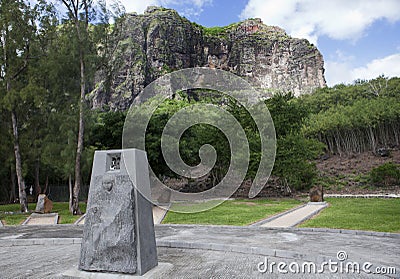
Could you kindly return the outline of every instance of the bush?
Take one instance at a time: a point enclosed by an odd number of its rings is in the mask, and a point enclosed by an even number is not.
[[[310,162],[322,154],[324,146],[323,144],[315,140],[305,138],[298,134],[291,134],[277,140],[277,150],[274,168],[272,174],[286,179],[292,189],[299,190],[307,190],[311,188],[317,176],[317,169],[315,163]]]
[[[400,184],[400,169],[399,165],[389,162],[375,168],[371,170],[370,175],[371,181],[378,186],[385,186],[396,185]]]

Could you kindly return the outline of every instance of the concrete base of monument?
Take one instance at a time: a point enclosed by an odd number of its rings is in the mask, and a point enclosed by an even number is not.
[[[76,267],[65,272],[59,275],[62,277],[85,278],[86,279],[123,279],[142,278],[146,278],[163,277],[162,275],[168,273],[173,267],[173,265],[169,263],[165,263],[159,262],[158,265],[143,275],[127,274],[116,273],[96,272],[92,272],[84,271],[80,270]]]

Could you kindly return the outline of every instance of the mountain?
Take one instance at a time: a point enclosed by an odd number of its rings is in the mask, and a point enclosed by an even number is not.
[[[250,19],[224,27],[205,28],[182,17],[175,10],[158,7],[149,7],[144,14],[127,14],[115,26],[111,37],[109,49],[112,53],[103,68],[96,73],[94,89],[89,95],[92,108],[108,108],[114,110],[126,110],[141,91],[150,83],[164,74],[184,68],[199,67],[207,67],[227,70],[248,80],[253,86],[264,94],[270,94],[276,90],[291,91],[296,95],[310,93],[316,88],[326,86],[324,75],[324,60],[318,49],[306,40],[293,38],[287,35],[284,30],[278,27],[264,25],[260,19]]]

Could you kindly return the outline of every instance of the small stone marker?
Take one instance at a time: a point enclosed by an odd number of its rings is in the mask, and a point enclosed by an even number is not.
[[[100,151],[95,152],[84,228],[79,265],[79,269],[86,271],[115,272],[141,275],[158,265],[152,211],[152,204],[143,196],[150,196],[150,186],[147,157],[144,151],[132,149],[124,150]]]
[[[37,213],[50,213],[53,207],[53,204],[51,200],[44,194],[40,194],[38,197],[38,199],[35,211]]]
[[[322,186],[318,187],[318,186],[314,187],[310,190],[310,202],[322,202],[324,201],[323,196],[323,190]]]

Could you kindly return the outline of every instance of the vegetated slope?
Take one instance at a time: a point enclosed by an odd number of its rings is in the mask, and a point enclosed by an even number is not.
[[[385,187],[374,187],[369,176],[371,170],[387,163],[391,162],[400,166],[400,149],[395,149],[390,152],[390,156],[385,157],[369,152],[364,152],[359,154],[347,155],[344,156],[334,155],[328,158],[318,160],[316,164],[321,177],[320,184],[323,185],[326,193],[349,194],[386,193],[400,194],[400,185],[393,185]]]
[[[308,108],[310,113],[305,119],[302,132],[306,137],[318,139],[326,145],[326,155],[320,160],[316,161],[319,172],[319,179],[315,182],[327,187],[328,191],[339,192],[399,192],[399,187],[395,172],[390,187],[381,187],[386,185],[374,185],[370,175],[372,170],[384,165],[391,163],[400,170],[400,78],[386,78],[382,76],[369,81],[357,81],[351,85],[338,85],[331,88],[318,89],[315,94],[299,97],[298,102]]]

